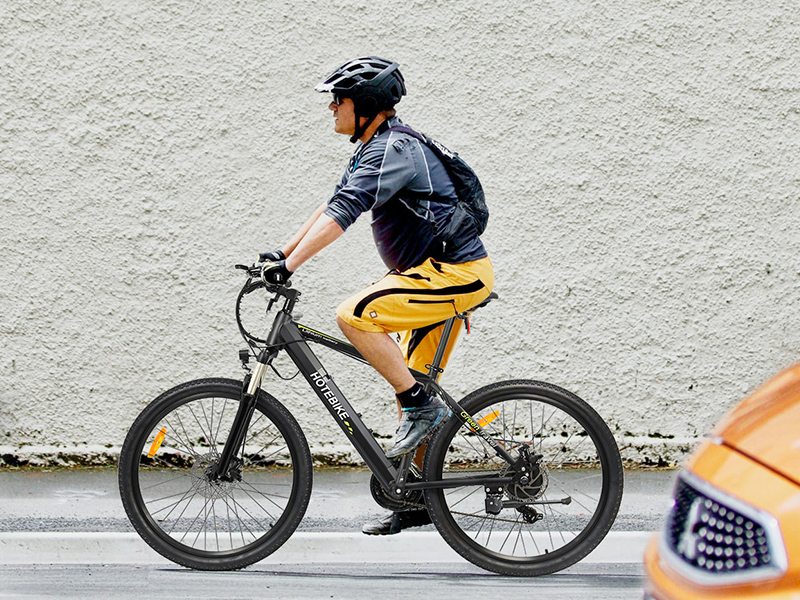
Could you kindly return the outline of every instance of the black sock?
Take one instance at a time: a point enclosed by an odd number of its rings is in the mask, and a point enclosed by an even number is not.
[[[413,387],[396,395],[400,403],[403,408],[413,408],[420,407],[430,402],[430,398],[429,396],[421,384],[418,381]]]

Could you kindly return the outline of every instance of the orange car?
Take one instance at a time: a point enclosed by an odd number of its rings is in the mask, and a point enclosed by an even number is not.
[[[775,377],[739,404],[715,427],[710,438],[695,451],[678,477],[674,493],[674,502],[663,531],[651,540],[645,554],[646,587],[645,600],[739,599],[800,600],[800,363]]]

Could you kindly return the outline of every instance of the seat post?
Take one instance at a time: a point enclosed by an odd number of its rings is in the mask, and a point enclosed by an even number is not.
[[[428,376],[437,381],[443,371],[440,367],[454,324],[456,317],[452,317],[445,322],[441,337],[437,348],[433,362],[429,365],[425,365],[429,368]]]

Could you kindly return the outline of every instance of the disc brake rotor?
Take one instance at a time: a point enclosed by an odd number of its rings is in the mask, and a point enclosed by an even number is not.
[[[234,458],[229,471],[232,481],[224,481],[221,479],[212,479],[210,476],[216,464],[217,456],[213,454],[205,454],[196,458],[194,463],[190,469],[190,476],[193,480],[192,486],[195,492],[208,499],[219,499],[228,497],[231,493],[237,482],[241,480],[241,462]]]
[[[548,486],[549,478],[547,470],[538,462],[529,461],[529,482],[525,484],[518,482],[511,483],[506,486],[506,492],[510,498],[520,501],[527,501],[536,500],[543,496]]]

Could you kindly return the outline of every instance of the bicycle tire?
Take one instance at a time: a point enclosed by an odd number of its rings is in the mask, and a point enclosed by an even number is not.
[[[613,525],[622,498],[623,484],[622,464],[616,443],[606,424],[590,406],[573,393],[548,383],[528,380],[514,380],[491,384],[470,394],[460,402],[461,407],[513,456],[517,456],[524,445],[538,457],[529,485],[504,485],[502,502],[521,506],[504,507],[496,516],[487,512],[487,496],[482,486],[426,490],[425,499],[432,521],[446,542],[465,559],[489,571],[511,576],[538,576],[562,570],[581,560],[599,544]],[[469,427],[452,417],[438,432],[427,449],[422,476],[428,481],[480,473],[503,475],[509,466]],[[528,405],[529,413],[523,414],[521,407]]]
[[[291,535],[300,523],[310,499],[313,473],[310,453],[304,434],[294,418],[282,404],[263,390],[259,392],[255,411],[242,447],[236,455],[238,478],[230,482],[211,481],[205,475],[221,452],[241,397],[242,382],[225,379],[204,379],[184,383],[162,394],[148,405],[134,422],[121,449],[119,464],[119,488],[124,508],[135,530],[157,553],[178,564],[199,570],[234,570],[253,564],[277,550]]]

